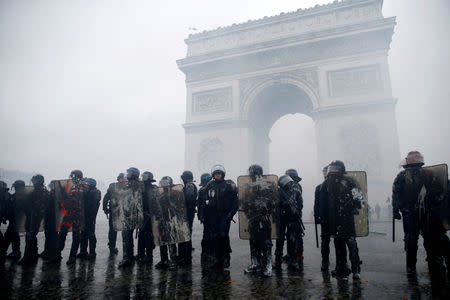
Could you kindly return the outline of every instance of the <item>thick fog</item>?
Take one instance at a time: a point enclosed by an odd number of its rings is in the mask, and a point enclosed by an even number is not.
[[[71,169],[82,169],[86,175],[106,183],[114,181],[118,173],[131,166],[154,172],[157,179],[170,174],[177,182],[184,167],[184,129],[186,102],[185,76],[177,67],[176,60],[186,56],[186,47],[184,40],[191,33],[309,7],[331,1],[235,1],[191,1],[0,1],[0,126],[1,130],[0,165],[2,169],[41,173],[48,178],[67,178]],[[397,16],[397,24],[391,45],[389,60],[393,95],[397,100],[397,119],[401,156],[405,155],[409,150],[416,149],[423,153],[428,164],[450,161],[450,123],[447,118],[450,111],[450,48],[449,44],[450,4],[447,0],[422,1],[418,0],[385,0],[383,10],[384,17]],[[303,115],[287,115],[276,122],[270,133],[271,172],[279,173],[290,167],[297,168],[306,185],[313,187],[320,179],[320,170],[315,153],[313,120]]]

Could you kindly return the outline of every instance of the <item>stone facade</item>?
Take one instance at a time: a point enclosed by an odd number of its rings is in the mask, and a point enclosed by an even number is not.
[[[185,167],[198,175],[209,170],[213,163],[223,163],[231,177],[244,173],[251,162],[268,166],[269,131],[275,121],[286,113],[303,113],[314,119],[318,152],[318,168],[334,159],[341,159],[352,169],[362,169],[368,172],[369,190],[386,195],[396,171],[399,156],[398,141],[395,118],[395,100],[392,96],[387,58],[396,18],[384,18],[382,14],[382,0],[347,0],[336,1],[331,4],[262,19],[189,36],[187,57],[177,61],[179,67],[186,75],[187,99],[185,131],[186,135]]]

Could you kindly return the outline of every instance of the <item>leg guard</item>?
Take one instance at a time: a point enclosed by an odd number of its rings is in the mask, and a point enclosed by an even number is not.
[[[262,242],[262,260],[261,258],[262,266],[262,270],[264,277],[268,277],[272,276],[272,244],[271,239],[263,241]]]
[[[349,256],[351,263],[352,274],[360,273],[360,262],[359,251],[357,245],[357,243],[355,237],[351,237],[346,240],[346,243],[349,250]]]

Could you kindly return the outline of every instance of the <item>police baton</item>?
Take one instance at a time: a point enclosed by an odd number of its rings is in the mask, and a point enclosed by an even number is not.
[[[315,233],[316,243],[316,247],[319,248],[318,235],[317,222],[315,219]]]
[[[395,242],[395,218],[393,215],[392,222],[392,241]]]

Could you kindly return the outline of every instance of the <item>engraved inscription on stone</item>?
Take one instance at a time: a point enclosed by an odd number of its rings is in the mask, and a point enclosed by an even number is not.
[[[334,97],[376,92],[382,90],[382,86],[381,82],[379,69],[377,65],[371,65],[371,66],[349,69],[333,71],[328,72],[329,95]]]
[[[193,101],[193,114],[217,113],[218,112],[228,112],[232,110],[232,88],[228,86],[227,88],[217,89],[204,92],[194,93],[192,97]]]

